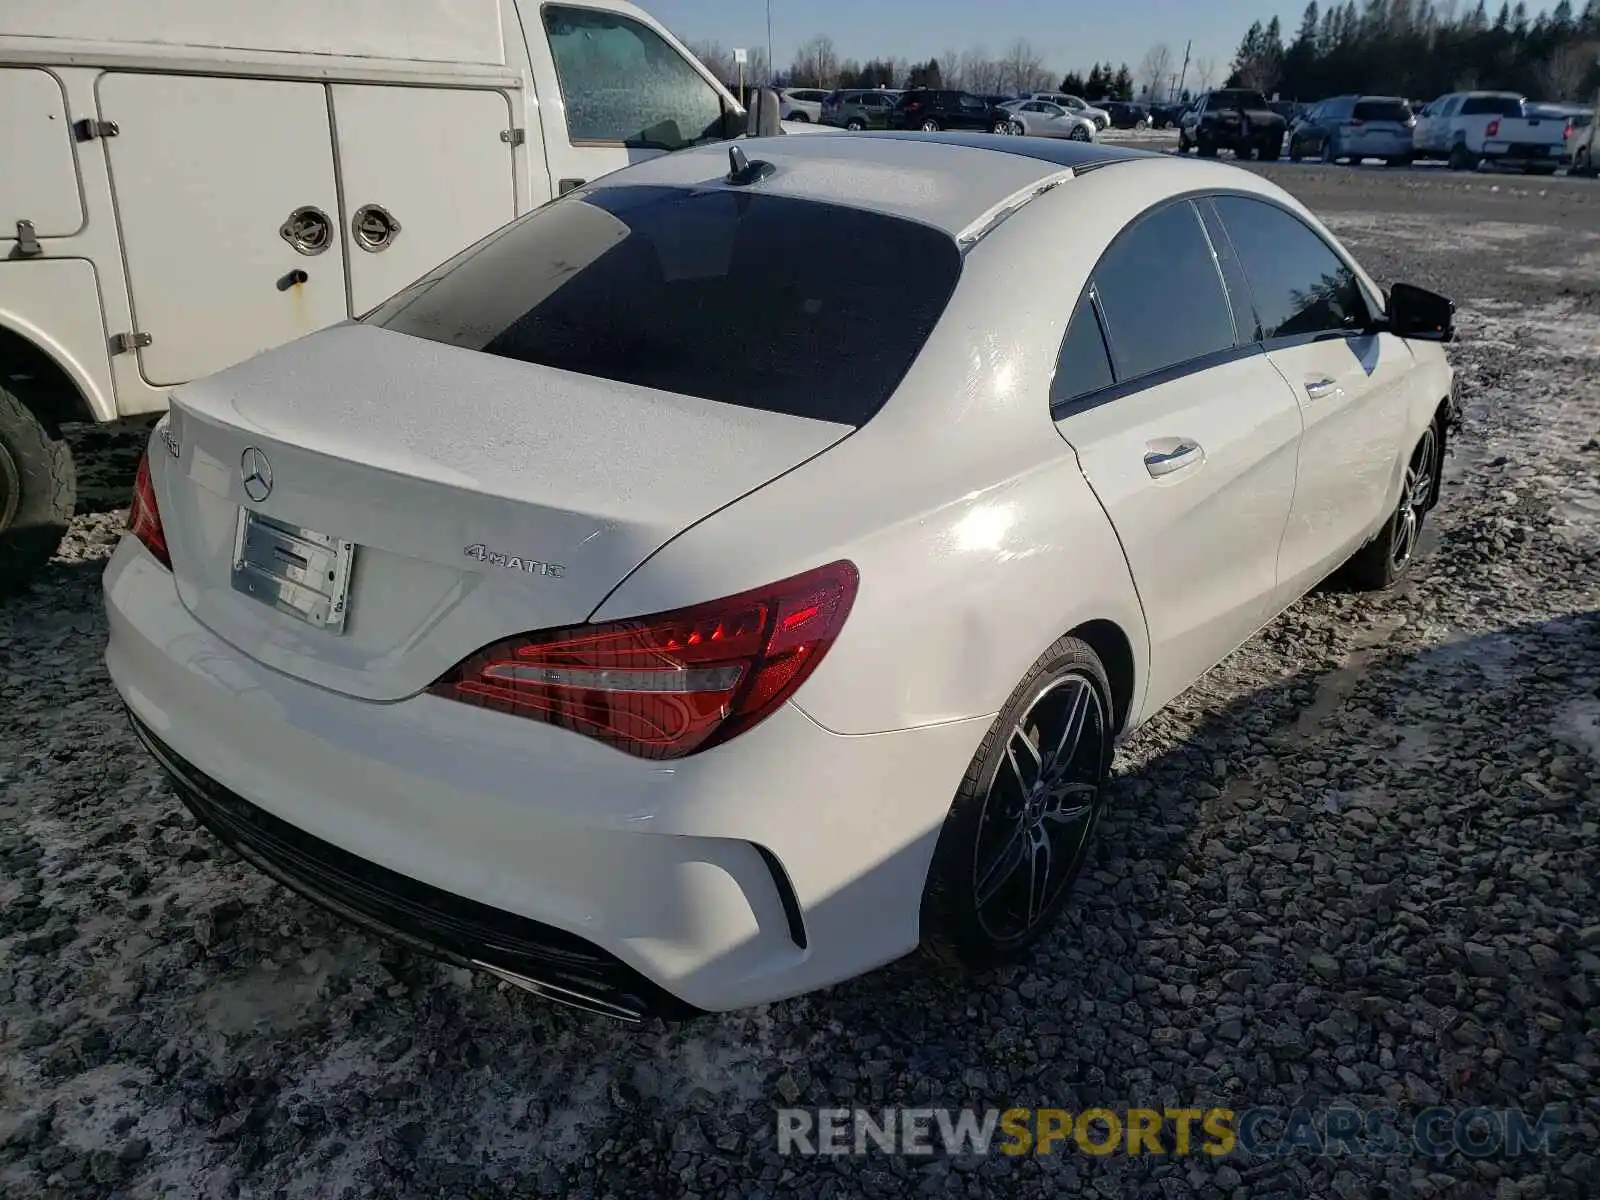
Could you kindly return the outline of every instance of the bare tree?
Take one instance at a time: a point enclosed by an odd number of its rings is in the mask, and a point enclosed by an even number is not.
[[[985,48],[975,47],[963,52],[960,61],[960,72],[963,79],[962,87],[968,91],[979,94],[997,93],[1003,85],[1004,68],[1000,62],[989,57]]]
[[[944,88],[964,89],[968,86],[963,71],[963,58],[954,48],[947,48],[938,55],[937,61],[940,66],[941,83]]]
[[[1217,68],[1216,59],[1209,57],[1203,57],[1195,60],[1196,88],[1198,92],[1209,91],[1216,76]]]
[[[825,35],[817,35],[803,43],[797,51],[791,70],[791,83],[796,86],[831,87],[835,86],[839,65],[836,51],[832,38]]]
[[[770,86],[773,78],[772,68],[765,47],[752,47],[747,50],[748,59],[744,69],[744,76],[747,86]],[[737,66],[735,66],[735,79],[737,79]]]
[[[1593,42],[1577,42],[1559,46],[1542,65],[1539,72],[1540,85],[1550,101],[1564,101],[1577,99],[1588,77],[1591,67],[1600,57],[1600,46]]]
[[[1139,72],[1139,80],[1147,90],[1149,97],[1152,101],[1160,101],[1164,89],[1169,86],[1173,65],[1173,52],[1165,42],[1158,42],[1149,48],[1141,64]]]
[[[737,79],[737,73],[732,54],[723,47],[720,42],[712,40],[700,40],[687,43],[687,48],[697,58],[721,81],[727,82]]]
[[[1004,56],[999,62],[999,90],[1008,90],[1015,94],[1024,94],[1049,85],[1039,83],[1045,73],[1042,58],[1027,39],[1017,39],[1008,48]]]

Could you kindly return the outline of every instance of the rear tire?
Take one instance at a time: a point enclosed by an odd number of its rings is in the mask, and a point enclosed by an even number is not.
[[[1478,164],[1477,158],[1462,144],[1458,143],[1451,149],[1448,160],[1449,169],[1457,171],[1468,171],[1475,170]]]
[[[1069,140],[1081,142],[1089,142],[1091,139],[1091,135],[1088,129],[1080,125],[1074,127],[1069,133]]]
[[[848,131],[859,132],[865,130],[865,125],[860,119],[852,118],[847,122],[845,127]]]
[[[1111,759],[1115,709],[1106,671],[1091,646],[1075,637],[1063,637],[1041,655],[1011,695],[971,762],[940,832],[921,903],[921,947],[938,963],[961,972],[978,971],[1016,957],[1052,927],[1086,861],[1103,804]]]
[[[1262,144],[1258,150],[1258,156],[1263,161],[1277,161],[1282,157],[1283,143],[1280,139]]]
[[[1569,170],[1569,174],[1587,178],[1593,173],[1588,149],[1580,147],[1574,154],[1573,162]]]
[[[1414,560],[1425,517],[1434,505],[1442,462],[1442,436],[1436,420],[1430,424],[1415,448],[1407,467],[1399,503],[1379,533],[1348,560],[1344,573],[1351,584],[1360,591],[1379,591],[1391,587],[1402,578]]]
[[[923,121],[919,127],[922,132],[937,132],[941,130],[941,124],[937,119],[929,118]]]
[[[1180,129],[1177,153],[1181,155],[1187,155],[1192,147],[1186,129]]]
[[[0,596],[21,590],[54,554],[67,530],[74,511],[76,499],[76,475],[70,449],[64,440],[52,437],[39,420],[13,393],[0,385]]]
[[[1197,156],[1204,158],[1216,158],[1218,153],[1218,148],[1215,142],[1203,136],[1197,136],[1196,143]]]

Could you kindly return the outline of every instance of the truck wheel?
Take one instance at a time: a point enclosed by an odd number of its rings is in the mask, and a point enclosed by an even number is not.
[[[1203,135],[1197,135],[1196,147],[1198,156],[1204,158],[1215,158],[1218,153],[1217,143],[1210,138]]]
[[[1263,161],[1276,161],[1281,158],[1283,150],[1283,143],[1281,139],[1271,139],[1260,144],[1258,151],[1258,157]]]
[[[1568,174],[1583,177],[1591,175],[1592,171],[1589,150],[1581,147],[1574,152],[1573,161]]]
[[[73,515],[76,498],[76,478],[70,450],[65,441],[53,437],[13,393],[0,386],[0,596],[22,589],[55,552]]]
[[[1463,144],[1458,143],[1452,147],[1448,160],[1449,169],[1459,171],[1467,171],[1474,170],[1477,165],[1477,159]]]

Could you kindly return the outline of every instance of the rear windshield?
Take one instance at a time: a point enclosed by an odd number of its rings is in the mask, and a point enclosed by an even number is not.
[[[869,420],[899,385],[942,313],[958,280],[962,261],[955,241],[941,230],[899,218],[805,200],[716,189],[607,186],[551,203],[499,230],[361,318],[364,322],[425,339],[592,376],[748,407],[858,426]]]
[[[1413,114],[1410,108],[1405,102],[1396,100],[1363,100],[1354,105],[1353,118],[1360,121],[1393,122],[1404,123],[1412,119]]]
[[[1486,97],[1469,97],[1464,102],[1461,111],[1461,115],[1492,115],[1504,117],[1521,117],[1523,110],[1522,100],[1514,96],[1488,96]]]

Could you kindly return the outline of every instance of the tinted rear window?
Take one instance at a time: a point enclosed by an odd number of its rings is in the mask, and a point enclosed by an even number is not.
[[[1519,117],[1523,114],[1522,103],[1518,98],[1511,96],[1493,96],[1489,97],[1468,97],[1461,108],[1461,115],[1494,115],[1504,117]]]
[[[1369,100],[1358,102],[1354,107],[1353,115],[1356,120],[1406,123],[1413,115],[1408,105],[1400,101]]]
[[[515,221],[408,288],[362,319],[380,327],[489,354],[725,403],[860,426],[878,410],[902,380],[948,302],[960,274],[960,254],[952,237],[904,219],[803,200],[722,190],[603,186],[556,202]]]

